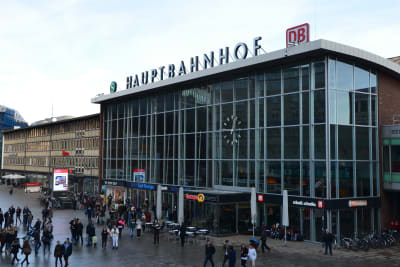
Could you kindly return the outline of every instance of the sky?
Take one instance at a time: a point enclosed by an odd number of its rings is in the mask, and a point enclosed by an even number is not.
[[[233,47],[239,42],[250,44],[254,37],[262,36],[261,44],[266,53],[284,48],[286,29],[306,22],[310,24],[311,40],[325,39],[360,48],[384,57],[400,56],[400,21],[398,17],[400,9],[400,1],[351,1],[286,0],[274,1],[267,0],[227,1],[212,0],[192,1],[161,1],[115,0],[111,1],[95,0],[24,0],[0,0],[0,104],[18,110],[28,123],[51,117],[64,115],[81,116],[100,112],[100,105],[91,103],[91,99],[101,93],[108,94],[111,81],[118,82],[118,91],[126,88],[126,77],[172,63],[178,65],[181,60],[188,61],[190,57],[214,51],[226,46]]]

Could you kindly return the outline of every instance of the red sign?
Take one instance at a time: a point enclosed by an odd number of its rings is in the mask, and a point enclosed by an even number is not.
[[[349,200],[348,205],[350,205],[348,206],[352,208],[353,207],[360,207],[367,206],[368,202],[367,204],[367,200]]]
[[[185,197],[186,199],[195,200],[197,201],[198,200],[198,196],[197,195],[193,195],[185,194]]]
[[[42,183],[40,182],[36,182],[32,183],[25,183],[24,186],[26,187],[41,186],[42,186]]]
[[[287,29],[286,34],[286,47],[288,47],[293,44],[297,44],[310,42],[309,41],[309,33],[310,35],[309,29],[309,25],[310,24],[307,23],[300,25]]]
[[[318,200],[318,208],[322,209],[325,208],[325,202],[322,200]]]
[[[62,150],[62,155],[65,156],[69,156],[69,152],[68,152],[64,150]]]
[[[264,202],[264,196],[265,195],[259,194],[257,196],[257,201],[260,202]]]

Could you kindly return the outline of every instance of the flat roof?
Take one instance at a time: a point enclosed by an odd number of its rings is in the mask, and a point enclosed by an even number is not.
[[[224,73],[248,68],[265,63],[289,59],[293,57],[320,51],[329,52],[355,58],[372,64],[376,66],[380,69],[390,73],[400,79],[400,65],[390,60],[364,50],[346,45],[322,39],[311,42],[279,50],[249,58],[222,65],[215,66],[215,67],[186,74],[182,76],[178,76],[133,88],[121,90],[111,94],[105,95],[101,95],[91,99],[91,103],[98,103],[98,104],[127,96],[131,96],[149,91],[153,91],[163,87],[175,85]]]
[[[40,124],[26,127],[15,129],[4,130],[2,133],[4,134],[14,132],[26,130],[34,128],[39,128],[48,127],[46,126],[61,124],[70,122],[75,121],[83,120],[91,118],[99,117],[101,115],[98,113],[94,114],[93,114],[67,119],[53,122]]]

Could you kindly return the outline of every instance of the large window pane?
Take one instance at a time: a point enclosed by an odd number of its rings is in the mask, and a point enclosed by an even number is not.
[[[238,183],[237,185],[241,187],[246,187],[247,185],[249,175],[248,174],[247,161],[236,161],[237,167],[237,175]]]
[[[305,91],[310,89],[310,66],[308,65],[303,65],[305,66],[301,66],[301,70],[302,84],[302,90]]]
[[[369,141],[369,128],[365,127],[356,127],[356,159],[359,160],[368,160],[369,158],[369,146],[370,142]]]
[[[281,157],[281,129],[279,128],[268,128],[267,131],[267,158],[270,159],[280,159]]]
[[[335,124],[336,124],[336,91],[334,90],[329,90],[329,94],[328,98],[329,102],[329,119],[330,123]]]
[[[233,126],[240,129],[247,128],[249,127],[248,122],[249,124],[248,117],[248,101],[243,101],[239,102],[235,102],[236,115],[238,119],[235,125],[231,124],[234,122],[228,123],[230,127],[234,127]],[[254,105],[251,105],[250,108],[252,108],[254,111]],[[222,123],[227,123],[226,119],[225,117],[225,121]],[[252,119],[254,120],[254,115]]]
[[[309,138],[309,128],[310,127],[307,126],[303,127],[303,145],[302,143],[303,149],[303,157],[304,159],[308,159],[309,157],[309,145],[310,147]]]
[[[297,159],[300,157],[300,153],[299,132],[299,127],[287,127],[285,128],[284,129],[284,157],[287,159]]]
[[[314,122],[317,123],[321,123],[325,122],[325,91],[323,90],[317,90],[319,91],[314,91]]]
[[[336,108],[337,114],[337,123],[340,124],[352,124],[352,105],[353,105],[352,101],[353,93],[337,91],[337,100],[336,98],[337,104],[337,110]]]
[[[285,162],[284,165],[284,188],[289,191],[288,192],[289,195],[299,195],[300,189],[299,187],[300,183],[300,166],[299,162]]]
[[[383,146],[383,172],[385,173],[389,173],[390,171],[390,161],[389,150],[389,146],[385,146],[387,145]]]
[[[310,107],[309,95],[311,95],[307,92],[302,94],[302,123],[304,124],[308,124],[310,120],[309,119],[309,113]]]
[[[308,161],[303,161],[302,168],[302,175],[303,179],[302,183],[303,191],[303,196],[310,196],[310,165]]]
[[[376,111],[376,107],[377,109],[376,105],[377,105],[376,101],[376,97],[375,95],[371,95],[371,121],[373,126],[376,126],[376,120],[377,122],[376,115],[377,117]]]
[[[391,145],[391,167],[392,167],[391,171],[394,173],[400,173],[400,146]]]
[[[287,125],[295,125],[299,124],[299,94],[292,94],[288,95],[284,95],[284,124]]]
[[[339,162],[339,194],[340,198],[352,197],[354,196],[353,187],[354,189],[353,182],[353,163],[351,162]]]
[[[221,102],[231,102],[233,99],[233,85],[232,81],[226,81],[221,83]]]
[[[292,67],[283,70],[284,88],[284,92],[286,93],[295,92],[299,91],[299,71],[298,67]]]
[[[377,85],[377,81],[376,74],[371,72],[370,75],[370,81],[371,93],[375,93],[377,92],[376,87]]]
[[[338,89],[349,90],[349,91],[353,90],[353,66],[349,64],[340,61],[336,61],[336,74],[337,72],[336,79],[336,88]]]
[[[276,193],[280,194],[281,192],[281,163],[279,162],[275,162],[267,161],[266,164],[265,177],[267,184],[267,192],[270,193]]]
[[[328,63],[328,75],[329,85],[329,89],[335,89],[336,87],[336,61],[333,59],[329,58]]]
[[[368,125],[369,123],[369,114],[368,110],[369,104],[369,95],[365,94],[360,94],[356,93],[355,96],[355,123],[358,125]]]
[[[326,154],[325,151],[326,151],[325,146],[326,142],[325,133],[325,125],[318,125],[314,126],[314,155],[316,159],[325,159]]]
[[[330,125],[330,149],[331,159],[336,159],[336,151],[335,147],[336,139],[336,132],[335,125]]]
[[[315,197],[319,197],[324,198],[326,197],[326,163],[324,162],[315,162],[315,186],[314,184],[315,192]]]
[[[267,100],[267,126],[277,126],[281,125],[281,97],[279,96],[275,97],[268,97]]]
[[[324,88],[325,86],[325,63],[322,61],[320,62],[313,63],[314,81],[314,89]]]
[[[337,163],[336,161],[332,161],[331,164],[331,198],[336,198],[336,173],[337,173],[336,169]]]
[[[258,97],[263,97],[265,95],[264,90],[264,74],[257,74],[256,77],[255,83],[255,87],[256,95],[258,95]]]
[[[339,159],[348,160],[354,159],[353,158],[353,152],[352,145],[353,141],[352,132],[352,127],[350,126],[338,126],[338,145]]]
[[[355,230],[354,219],[355,209],[342,209],[344,210],[339,210],[340,218],[340,229],[342,237],[349,237],[351,238],[354,234]]]
[[[249,98],[248,97],[248,81],[247,77],[245,78],[241,78],[234,81],[235,93],[235,100],[240,100]]]
[[[267,96],[279,94],[281,93],[281,72],[279,68],[278,70],[274,70],[266,73],[266,84]]]
[[[222,175],[221,180],[221,184],[224,185],[232,186],[233,184],[233,161],[221,161],[222,164],[221,169]]]
[[[358,67],[355,67],[354,70],[354,77],[355,81],[354,82],[355,90],[360,92],[364,92],[368,93],[369,91],[369,71],[363,69]]]
[[[359,197],[366,196],[370,196],[370,163],[368,162],[357,162],[356,165],[356,175],[357,195]]]

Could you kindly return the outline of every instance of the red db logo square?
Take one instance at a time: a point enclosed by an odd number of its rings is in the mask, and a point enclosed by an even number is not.
[[[292,46],[296,44],[306,43],[309,42],[309,33],[310,35],[309,29],[309,25],[310,24],[307,23],[300,25],[287,29],[286,34],[286,47]]]
[[[260,194],[257,196],[258,203],[259,202],[264,202],[264,195]]]
[[[318,200],[318,208],[322,209],[325,208],[325,204],[323,200]]]

